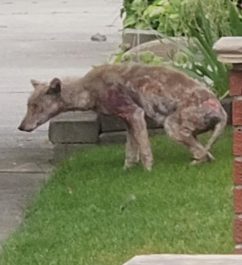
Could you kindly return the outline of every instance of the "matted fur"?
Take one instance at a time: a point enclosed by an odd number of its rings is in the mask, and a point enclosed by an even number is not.
[[[61,80],[55,77],[49,84],[31,80],[35,89],[28,101],[28,108],[26,116],[19,127],[20,130],[29,131],[33,130],[54,116],[62,112],[73,110],[94,110],[100,113],[117,116],[124,120],[127,126],[127,137],[125,167],[127,168],[140,160],[149,171],[152,167],[153,159],[148,136],[145,119],[145,115],[157,122],[157,124],[162,125],[169,136],[175,140],[187,146],[194,158],[193,164],[198,163],[214,159],[209,150],[217,138],[222,132],[227,120],[227,116],[219,101],[209,88],[181,72],[170,68],[162,67],[155,67],[136,64],[134,65],[104,65],[96,67],[89,72],[82,78],[70,78]],[[206,147],[202,146],[197,140],[196,135],[209,130],[215,130]]]

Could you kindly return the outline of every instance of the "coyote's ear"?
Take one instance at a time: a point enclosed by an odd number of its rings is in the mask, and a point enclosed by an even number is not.
[[[37,81],[38,80],[31,79],[30,81],[32,85],[35,89],[39,86],[41,82]]]
[[[47,91],[47,94],[59,94],[61,91],[61,80],[57,78],[55,78],[50,82],[49,87]]]

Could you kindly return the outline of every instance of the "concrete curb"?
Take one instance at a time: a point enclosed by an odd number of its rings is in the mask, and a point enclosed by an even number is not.
[[[150,255],[136,256],[126,263],[123,265],[206,265],[241,265],[242,263],[242,255],[171,255],[166,254],[162,255]]]

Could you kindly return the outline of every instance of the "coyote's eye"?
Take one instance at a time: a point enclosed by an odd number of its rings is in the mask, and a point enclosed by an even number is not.
[[[38,109],[38,105],[36,104],[32,104],[31,106],[34,111],[36,111]]]
[[[37,113],[41,112],[41,109],[39,105],[34,103],[32,104],[30,104],[29,107],[32,113]]]

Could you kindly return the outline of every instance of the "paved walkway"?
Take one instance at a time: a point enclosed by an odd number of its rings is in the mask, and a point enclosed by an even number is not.
[[[48,1],[34,0],[0,0],[0,109],[1,113],[0,120],[0,243],[4,241],[21,221],[23,210],[30,197],[38,190],[41,184],[48,176],[51,169],[50,160],[52,156],[52,145],[48,142],[47,131],[48,125],[43,126],[32,134],[17,132],[17,127],[25,112],[27,96],[32,89],[29,82],[30,78],[47,80],[55,76],[78,75],[84,74],[92,65],[104,62],[111,53],[116,50],[120,40],[120,32],[121,24],[119,16],[122,0],[52,0]],[[89,38],[98,32],[107,35],[107,41],[102,43],[92,42]]]
[[[242,255],[145,255],[143,256],[136,256],[126,263],[123,265],[241,265],[242,263]]]

